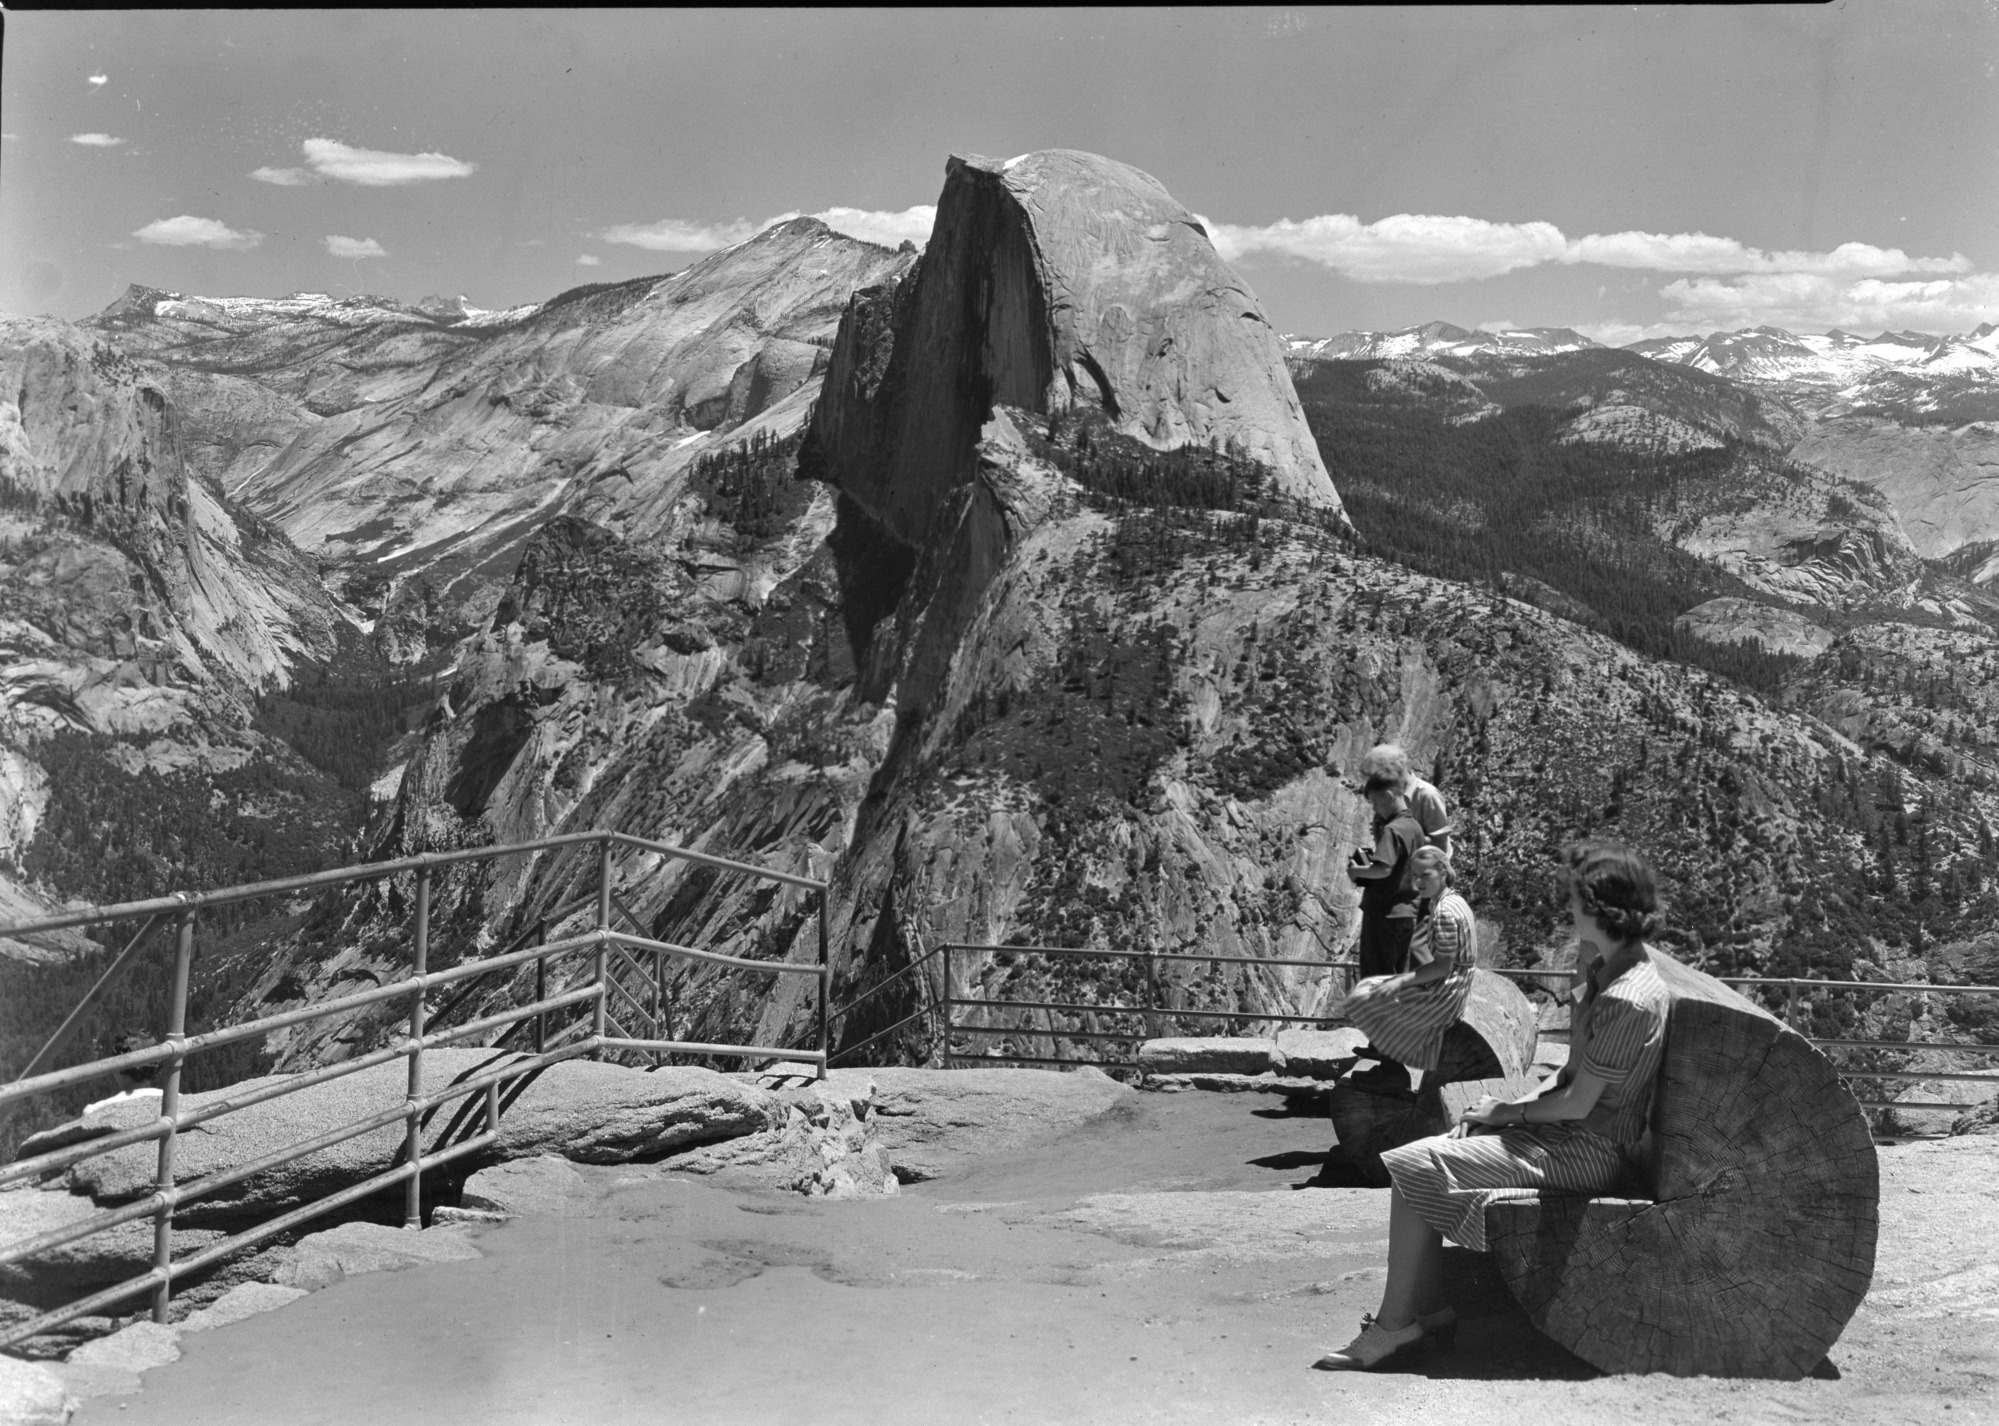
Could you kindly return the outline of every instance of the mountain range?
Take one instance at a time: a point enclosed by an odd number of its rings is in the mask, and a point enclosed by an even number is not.
[[[1885,497],[1910,545],[1922,556],[1984,585],[1999,576],[1999,356],[1999,326],[1987,323],[1966,334],[1883,333],[1870,339],[1839,332],[1800,336],[1772,327],[1640,341],[1618,350],[1664,366],[1682,367],[1717,377],[1760,403],[1763,422],[1785,432],[1784,453],[1794,463],[1870,487]],[[1533,359],[1566,355],[1582,363],[1593,350],[1606,369],[1637,373],[1641,368],[1615,362],[1606,349],[1567,329],[1485,332],[1432,323],[1398,332],[1353,332],[1326,339],[1286,338],[1293,363],[1325,359],[1430,361],[1488,381],[1511,361],[1514,380],[1536,378],[1563,365]],[[1649,418],[1598,398],[1591,420],[1649,424]],[[1674,440],[1700,439],[1689,431],[1675,430]],[[1635,409],[1650,410],[1643,396]]]
[[[1480,334],[1444,324],[1316,342],[1280,336],[1192,216],[1151,177],[1103,157],[1056,150],[1012,160],[952,159],[929,246],[891,251],[797,218],[675,274],[581,288],[500,313],[449,300],[196,298],[138,288],[86,323],[1,319],[0,819],[9,910],[283,874],[329,863],[605,826],[829,879],[837,998],[849,999],[944,940],[1191,949],[1277,959],[1338,953],[1353,936],[1355,897],[1336,869],[1367,823],[1349,778],[1361,750],[1394,736],[1437,774],[1464,828],[1464,880],[1493,958],[1523,963],[1560,949],[1544,873],[1563,839],[1601,832],[1644,844],[1676,891],[1671,945],[1715,969],[1836,974],[1963,964],[1999,909],[1992,840],[1999,813],[1999,473],[1990,418],[1957,420],[1997,359],[1991,328],[1953,339],[1792,338],[1768,329],[1614,350],[1562,329]],[[275,1009],[391,972],[405,952],[401,900],[388,888],[215,927],[201,1013]],[[816,956],[804,901],[652,859],[619,864],[620,898],[653,935],[758,957]],[[511,936],[571,897],[588,867],[541,856],[524,866],[438,878],[434,956]],[[688,1039],[805,1035],[809,1005],[689,971],[670,987]],[[1310,1012],[1324,979],[1255,966],[1232,974],[1159,971],[1175,1004]],[[1003,956],[959,959],[957,992],[1108,999],[1124,976]],[[261,1046],[262,1064],[322,1062],[378,1044],[394,1027],[367,1012]],[[52,1007],[99,959],[73,940],[0,967]],[[909,986],[842,1029],[850,1043],[916,1010]],[[1042,1017],[1015,1050],[1087,1026]],[[913,1028],[889,1043],[911,1060],[934,1051]]]

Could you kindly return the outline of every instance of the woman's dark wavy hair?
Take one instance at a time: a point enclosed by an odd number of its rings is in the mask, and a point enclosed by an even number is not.
[[[1583,909],[1597,919],[1606,932],[1622,941],[1646,938],[1654,934],[1662,923],[1656,876],[1650,863],[1640,854],[1618,844],[1599,841],[1580,841],[1563,848],[1562,857],[1571,887],[1579,893]]]

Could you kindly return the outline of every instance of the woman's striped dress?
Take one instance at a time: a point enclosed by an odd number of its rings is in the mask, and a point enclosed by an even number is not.
[[[1499,1199],[1536,1196],[1540,1190],[1599,1193],[1627,1178],[1632,1151],[1646,1130],[1653,1090],[1663,1054],[1670,996],[1649,958],[1641,960],[1600,991],[1585,997],[1576,1013],[1570,1064],[1559,1076],[1566,1083],[1579,1064],[1606,1084],[1589,1116],[1581,1121],[1495,1128],[1462,1124],[1449,1134],[1420,1140],[1385,1152],[1381,1157],[1397,1189],[1430,1225],[1452,1241],[1475,1251],[1487,1250],[1485,1208]]]
[[[1419,985],[1388,989],[1389,978],[1374,978],[1357,984],[1340,1007],[1341,1018],[1368,1033],[1370,1046],[1404,1065],[1427,1071],[1437,1066],[1445,1031],[1460,1018],[1471,990],[1476,960],[1476,922],[1468,902],[1448,889],[1427,914],[1421,915],[1411,941],[1410,964],[1412,969],[1444,955],[1453,958],[1453,970],[1445,977]]]

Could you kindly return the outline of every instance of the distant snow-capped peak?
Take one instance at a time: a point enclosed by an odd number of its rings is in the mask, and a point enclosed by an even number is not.
[[[1485,355],[1551,355],[1600,345],[1568,328],[1527,328],[1496,330],[1469,330],[1444,322],[1432,322],[1394,332],[1351,331],[1322,339],[1286,335],[1287,354],[1295,358],[1368,360]]]
[[[1652,339],[1631,344],[1625,349],[1661,361],[1693,367],[1733,379],[1804,383],[1817,386],[1846,387],[1888,371],[1941,375],[1999,373],[1999,330],[1987,323],[1968,336],[1938,336],[1910,331],[1881,333],[1871,339],[1835,329],[1821,335],[1799,334],[1768,326],[1697,336]]]
[[[498,311],[472,307],[462,295],[454,298],[428,296],[413,304],[365,293],[339,297],[323,292],[297,292],[279,297],[245,296],[193,296],[134,284],[99,316],[110,318],[150,317],[187,320],[228,327],[274,322],[308,320],[353,328],[420,317],[448,326],[477,327],[504,325],[537,312],[538,303]]]

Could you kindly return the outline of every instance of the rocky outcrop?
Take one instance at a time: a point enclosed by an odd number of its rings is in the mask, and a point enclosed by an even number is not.
[[[293,662],[331,652],[337,611],[312,571],[277,532],[230,506],[216,487],[189,472],[184,457],[180,413],[157,382],[102,341],[53,320],[7,318],[0,328],[0,482],[9,496],[7,580],[0,593],[16,664],[6,671],[8,720],[68,721],[106,732],[173,721],[171,687],[219,678],[248,689],[284,683]]]
[[[255,758],[295,790],[310,774],[250,730],[255,695],[289,685],[296,667],[332,654],[344,617],[312,568],[277,530],[228,501],[211,473],[189,460],[185,424],[163,371],[132,362],[95,334],[50,319],[0,318],[0,839],[10,856],[0,875],[0,920],[35,919],[46,891],[74,895],[73,885],[30,891],[13,882],[54,820],[88,840],[103,815],[86,790],[156,765],[207,773],[234,770]],[[339,832],[294,821],[295,801],[241,788],[220,792],[189,778],[190,819],[245,814],[272,827],[275,841],[331,847]],[[86,765],[53,762],[43,743],[53,735],[110,735],[116,743],[64,748]],[[92,900],[140,897],[163,888],[89,886]],[[58,806],[49,807],[53,767],[62,768]],[[118,826],[108,836],[125,842],[129,829]]]
[[[475,1260],[484,1255],[461,1233],[445,1229],[421,1232],[367,1222],[351,1222],[301,1238],[274,1277],[275,1286],[307,1293],[332,1285],[349,1276],[378,1271],[401,1271],[428,1264]]]
[[[673,1165],[679,1170],[718,1175],[723,1182],[773,1187],[810,1196],[845,1199],[894,1195],[900,1189],[891,1152],[880,1140],[874,1081],[834,1083],[812,1080],[809,1066],[807,1074],[791,1077],[763,1075],[760,1082],[776,1087],[786,1107],[782,1126],[682,1156]]]
[[[1312,507],[1337,510],[1339,505],[1284,368],[1284,347],[1245,285],[1221,262],[1200,223],[1147,174],[1095,155],[1055,149],[1000,162],[971,156],[951,159],[932,237],[920,262],[899,281],[856,294],[841,331],[814,427],[826,477],[902,545],[921,547],[948,495],[973,478],[980,432],[1002,404],[1046,417],[1082,406],[1100,409],[1118,430],[1160,449],[1234,442],[1274,473],[1278,493]]]
[[[281,298],[192,296],[134,285],[86,325],[127,355],[226,379],[213,390],[230,392],[236,379],[255,384],[310,416],[324,416],[421,391],[447,358],[492,334],[493,324],[467,324],[383,298],[365,295],[338,298],[322,293],[300,293]]]
[[[426,579],[460,622],[484,623],[527,541],[553,515],[566,510],[668,546],[684,536],[689,468],[701,457],[761,431],[783,436],[803,422],[849,294],[901,270],[911,259],[801,218],[780,225],[677,274],[567,293],[504,326],[430,334],[448,349],[395,368],[426,375],[330,411],[237,487],[244,502],[307,550],[371,578]]]
[[[79,1404],[56,1372],[41,1364],[0,1355],[0,1422],[7,1426],[66,1426]]]
[[[141,368],[166,394],[177,415],[184,456],[191,471],[233,499],[244,484],[270,465],[294,440],[315,429],[324,419],[297,401],[252,378],[151,361]]]
[[[1750,639],[1768,652],[1810,659],[1824,652],[1836,639],[1833,632],[1793,611],[1735,598],[1724,598],[1705,602],[1676,617],[1675,627],[1713,643],[1734,643]]]
[[[497,1156],[507,1158],[553,1153],[582,1162],[623,1162],[662,1157],[677,1150],[781,1125],[785,1108],[769,1093],[708,1070],[669,1067],[650,1074],[606,1063],[564,1060],[509,1091]],[[179,1137],[175,1177],[182,1182],[228,1167],[402,1103],[407,1089],[407,1067],[397,1060],[233,1113]],[[404,1141],[401,1123],[393,1123],[272,1170],[182,1208],[178,1221],[191,1226],[263,1216],[324,1195],[391,1167]],[[66,1200],[111,1203],[137,1198],[152,1189],[156,1156],[149,1142],[86,1160],[65,1172]],[[143,1103],[112,1105],[28,1141],[22,1153],[31,1154],[150,1121],[157,1109]],[[442,1048],[426,1054],[426,1073],[439,1085],[507,1060],[503,1053]],[[442,1145],[468,1133],[447,1109],[426,1126],[426,1145]],[[258,1079],[221,1091],[183,1096],[183,1112],[270,1082]]]
[[[1873,488],[1889,503],[1914,549],[1927,559],[1945,560],[1967,548],[1990,546],[1999,539],[1999,424],[1988,421],[1955,426],[1911,426],[1890,421],[1853,418],[1818,422],[1791,451],[1792,458]],[[1999,560],[1988,552],[1965,571],[1976,583],[1989,584],[1999,576]]]
[[[1679,549],[1712,563],[1752,588],[1787,601],[1816,604],[1831,610],[1877,613],[1951,599],[1909,541],[1887,502],[1865,487],[1756,453],[1743,453],[1713,485],[1711,497],[1662,512],[1652,521],[1658,534]],[[1968,608],[1961,617],[1976,622]]]

